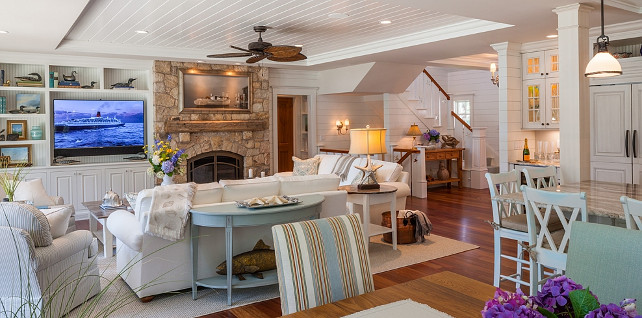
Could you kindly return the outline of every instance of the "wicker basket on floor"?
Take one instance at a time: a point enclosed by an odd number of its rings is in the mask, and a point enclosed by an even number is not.
[[[415,236],[416,225],[411,222],[409,218],[404,226],[404,218],[397,217],[397,244],[409,244],[417,242]],[[382,212],[382,226],[391,227],[390,211]],[[384,233],[383,236],[383,240],[388,243],[392,243],[392,233]]]

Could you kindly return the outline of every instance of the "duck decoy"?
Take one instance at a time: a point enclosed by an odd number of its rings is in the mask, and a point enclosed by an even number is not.
[[[93,82],[92,80],[90,85],[87,85],[81,86],[81,88],[86,89],[90,89],[94,88],[94,84],[98,83],[94,81]]]
[[[136,81],[136,78],[129,78],[128,82],[126,83],[120,82],[122,83],[116,83],[111,85],[112,88],[127,88],[132,87],[132,84],[135,79]]]
[[[40,74],[38,73],[29,73],[28,75],[24,76],[17,76],[14,78],[24,81],[31,81],[38,82],[42,80],[42,78]]]
[[[76,76],[77,72],[76,71],[72,71],[71,75],[64,75],[63,73],[62,78],[63,76],[64,81],[76,81]]]

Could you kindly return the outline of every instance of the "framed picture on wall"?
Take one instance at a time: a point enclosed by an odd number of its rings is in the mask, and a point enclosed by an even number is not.
[[[16,166],[20,165],[31,166],[32,164],[31,145],[25,144],[20,145],[4,145],[0,146],[0,156],[4,156],[9,157],[8,162],[8,166]]]
[[[215,112],[251,112],[250,107],[252,99],[251,93],[252,83],[252,78],[250,73],[244,72],[222,71],[202,71],[190,69],[185,69],[180,71],[179,80],[179,95],[180,111]]]
[[[27,139],[27,133],[28,135],[27,126],[27,120],[7,120],[7,133],[10,134],[17,134],[19,140],[23,140]]]

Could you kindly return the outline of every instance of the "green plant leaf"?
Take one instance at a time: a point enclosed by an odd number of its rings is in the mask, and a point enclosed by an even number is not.
[[[558,318],[556,317],[558,316],[553,313],[542,307],[538,307],[537,310],[543,315],[548,318]]]
[[[580,290],[575,290],[570,292],[569,295],[570,300],[573,306],[575,317],[583,317],[595,309],[599,308],[599,303],[595,297],[590,293],[589,289],[584,289]]]

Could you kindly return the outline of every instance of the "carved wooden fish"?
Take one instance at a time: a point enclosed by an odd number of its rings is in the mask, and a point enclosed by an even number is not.
[[[276,264],[275,251],[273,250],[260,239],[256,244],[252,251],[239,254],[232,258],[232,274],[237,276],[241,280],[246,280],[241,274],[252,274],[257,277],[262,279],[263,277],[260,272],[276,269]],[[217,274],[226,275],[227,271],[226,260],[217,266]]]

